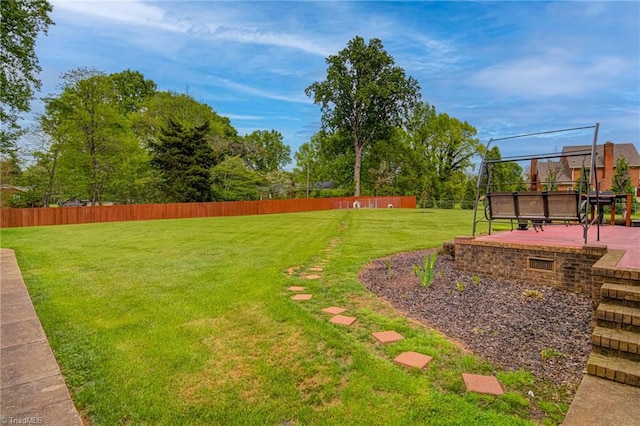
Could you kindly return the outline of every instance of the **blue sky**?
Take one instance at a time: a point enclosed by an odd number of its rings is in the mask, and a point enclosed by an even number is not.
[[[42,67],[43,95],[58,92],[60,74],[84,65],[109,73],[130,69],[139,71],[157,83],[159,89],[191,94],[196,100],[209,104],[218,114],[229,117],[240,134],[274,129],[282,133],[293,153],[320,128],[320,109],[304,93],[306,86],[326,78],[326,57],[341,51],[353,37],[379,38],[396,63],[421,84],[423,98],[441,111],[476,126],[480,140],[538,131],[600,124],[599,142],[631,142],[640,147],[640,2],[532,1],[508,2],[425,2],[287,1],[283,2],[177,1],[74,1],[52,0],[54,25],[38,40],[37,53]],[[570,144],[591,144],[591,130],[516,141],[499,145],[504,156],[550,152]],[[43,107],[36,102],[33,109],[37,112]]]

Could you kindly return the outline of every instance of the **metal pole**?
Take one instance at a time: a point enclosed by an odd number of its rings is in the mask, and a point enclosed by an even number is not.
[[[592,179],[594,183],[594,187],[596,192],[596,204],[598,208],[598,216],[600,216],[601,211],[599,188],[597,176],[596,159],[596,154],[597,140],[599,127],[599,123],[596,123],[595,127],[592,147],[591,168]],[[597,241],[600,241],[600,222],[599,218],[596,219],[597,233]]]
[[[477,212],[480,194],[483,174],[486,166],[485,162],[487,154],[489,150],[490,145],[494,139],[492,137],[487,143],[482,159],[476,187],[476,197],[474,203],[474,211],[472,232],[472,236],[475,236],[476,231],[477,219]]]

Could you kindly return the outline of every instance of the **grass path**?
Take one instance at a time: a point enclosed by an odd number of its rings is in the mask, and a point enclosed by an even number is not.
[[[561,419],[566,407],[551,399],[531,400],[525,394],[534,384],[530,374],[502,372],[461,350],[436,333],[410,322],[364,289],[357,281],[358,270],[371,259],[397,252],[437,246],[456,235],[469,235],[471,211],[389,210],[331,211],[261,216],[80,225],[2,230],[1,246],[15,249],[26,283],[78,409],[95,424],[361,424],[525,424],[531,412],[546,415],[550,421]],[[460,373],[498,374],[507,393],[499,398],[465,393]],[[410,349],[433,356],[434,360],[424,372],[406,370],[390,362],[397,354]],[[321,309],[333,305],[347,307],[359,321],[349,328],[330,324]],[[393,328],[407,338],[391,346],[374,345],[369,333]],[[288,268],[299,266],[302,271],[322,263],[322,279],[311,281],[286,273]],[[311,301],[294,302],[286,287],[303,284],[315,295]]]

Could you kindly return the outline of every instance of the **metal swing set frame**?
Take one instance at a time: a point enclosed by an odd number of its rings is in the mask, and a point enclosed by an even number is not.
[[[545,224],[560,221],[567,225],[571,222],[581,223],[585,245],[588,239],[588,229],[595,223],[597,230],[597,240],[600,241],[600,219],[602,215],[602,203],[596,169],[596,150],[599,127],[599,123],[589,126],[543,131],[489,139],[485,147],[476,187],[472,236],[476,235],[478,224],[487,221],[490,235],[493,221],[508,220],[513,231],[513,222],[517,221],[520,227],[531,222],[537,233]],[[586,184],[587,188],[583,188],[585,168],[584,160],[578,191],[547,191],[501,192],[491,191],[491,178],[493,166],[500,163],[545,159],[554,159],[570,157],[586,157],[590,154],[589,180]],[[590,150],[554,153],[524,155],[497,159],[486,159],[491,143],[549,134],[587,130],[593,129],[592,144]],[[593,205],[599,210],[589,222],[588,211]],[[478,211],[481,205],[485,216],[479,218]]]

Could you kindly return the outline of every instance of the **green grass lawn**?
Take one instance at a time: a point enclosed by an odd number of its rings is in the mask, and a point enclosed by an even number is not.
[[[313,212],[275,215],[2,229],[1,246],[14,248],[34,304],[76,403],[83,416],[95,424],[361,424],[366,425],[447,424],[525,424],[534,418],[550,423],[560,422],[567,407],[562,402],[565,390],[535,381],[529,372],[505,372],[460,349],[439,334],[403,317],[357,283],[357,272],[372,259],[398,252],[434,247],[457,235],[471,235],[472,211],[383,209],[373,210]],[[498,375],[507,393],[498,397],[465,393],[461,372]],[[393,357],[406,350],[421,352],[435,358],[425,371],[411,371],[393,364]],[[333,305],[345,307],[359,320],[351,327],[332,325],[321,309]],[[299,266],[302,271],[323,261],[327,261],[321,280],[311,281],[286,274],[287,268]],[[372,341],[371,332],[394,329],[407,338],[393,345],[379,346]],[[311,301],[293,302],[287,286],[303,285],[315,296]],[[527,396],[527,390],[535,390],[535,398]]]

